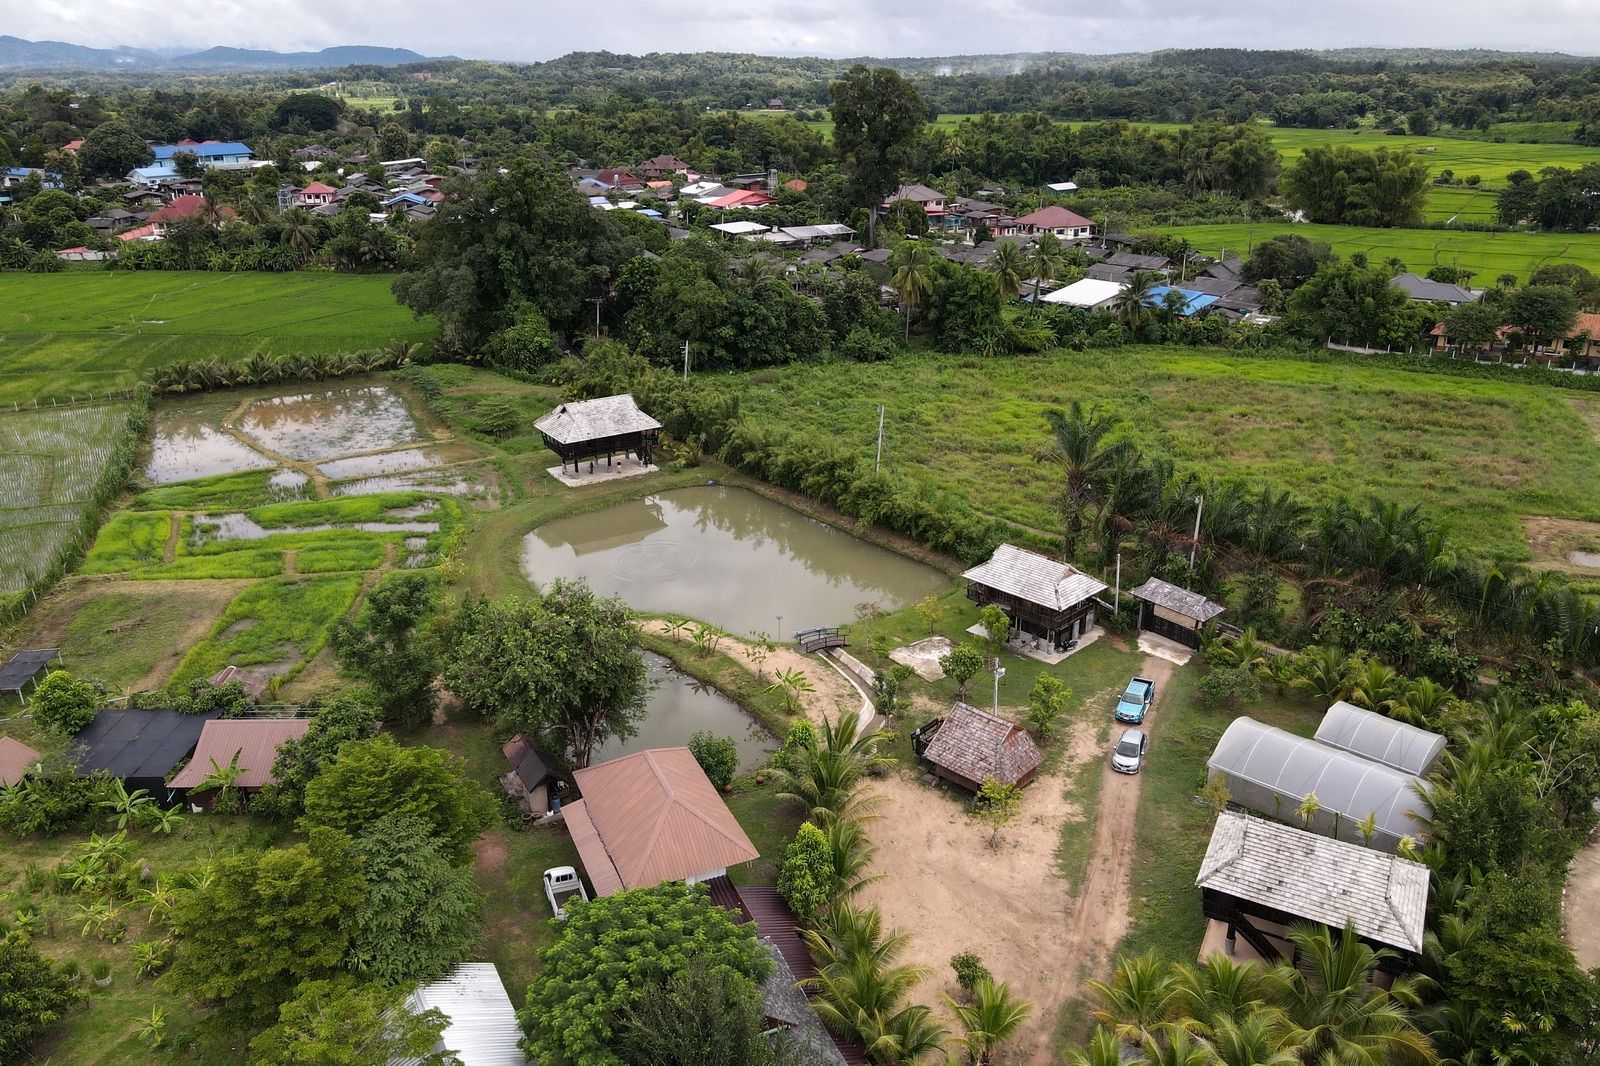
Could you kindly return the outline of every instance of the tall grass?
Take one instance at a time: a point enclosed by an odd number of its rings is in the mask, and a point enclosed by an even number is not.
[[[248,588],[232,601],[207,639],[191,650],[175,673],[171,683],[176,687],[194,678],[208,676],[229,664],[243,667],[273,664],[283,667],[278,676],[290,677],[322,649],[332,625],[349,611],[361,586],[360,576],[340,575],[264,581]]]

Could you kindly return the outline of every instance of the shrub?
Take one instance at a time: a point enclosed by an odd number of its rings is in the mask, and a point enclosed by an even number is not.
[[[992,979],[990,972],[977,954],[969,950],[954,955],[950,960],[950,965],[955,973],[958,984],[964,992],[971,994],[982,980]]]
[[[700,730],[692,734],[687,746],[714,786],[720,791],[728,788],[737,772],[739,764],[739,754],[735,742],[729,738],[716,736],[708,731]]]
[[[1024,720],[1026,725],[1041,738],[1048,738],[1053,731],[1056,722],[1065,711],[1072,692],[1059,678],[1049,674],[1041,674],[1029,695],[1029,709]]]
[[[63,736],[75,736],[92,721],[103,701],[101,690],[92,683],[75,679],[65,670],[53,670],[37,685],[33,701],[33,713],[35,721],[44,728]]]
[[[1201,681],[1198,690],[1199,698],[1203,706],[1213,709],[1225,707],[1232,708],[1259,700],[1261,694],[1259,681],[1251,670],[1243,666],[1212,669]]]
[[[80,994],[71,975],[64,969],[58,970],[34,948],[23,933],[13,932],[0,937],[0,974],[6,975],[0,999],[0,1062],[23,1062],[41,1032],[59,1020]]]
[[[795,913],[803,918],[817,913],[830,903],[833,896],[832,858],[827,836],[815,825],[807,821],[799,827],[795,837],[786,848],[780,865],[777,888],[784,900]]]
[[[838,355],[843,358],[858,362],[882,362],[893,358],[900,353],[901,348],[894,340],[870,329],[858,327],[851,330],[847,336],[840,342],[836,350]]]
[[[799,750],[812,750],[817,742],[816,732],[809,720],[802,719],[791,725],[781,749],[773,754],[769,760],[770,764],[780,769],[793,770]]]
[[[0,788],[0,830],[18,834],[52,834],[84,825],[95,812],[107,784],[106,776],[98,774],[86,777],[77,776],[73,768],[64,766],[26,778],[13,788]]]

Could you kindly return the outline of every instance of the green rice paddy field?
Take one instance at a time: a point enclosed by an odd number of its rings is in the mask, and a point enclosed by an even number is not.
[[[100,393],[132,387],[145,371],[178,360],[243,358],[253,353],[310,354],[380,347],[397,340],[421,341],[431,334],[431,324],[415,319],[390,293],[390,277],[307,273],[275,274],[248,273],[81,271],[46,275],[8,274],[0,277],[0,404],[28,403],[39,397]]]
[[[1056,472],[1034,458],[1047,443],[1043,411],[1077,400],[1103,405],[1123,417],[1128,438],[1187,469],[1288,487],[1310,501],[1371,494],[1409,504],[1417,501],[1449,523],[1470,551],[1509,560],[1531,557],[1519,518],[1538,514],[1600,522],[1600,439],[1600,397],[1539,386],[1289,358],[1255,358],[1164,347],[1130,347],[1117,350],[988,360],[921,354],[884,363],[792,367],[742,378],[743,408],[760,420],[872,453],[878,403],[886,404],[886,462],[896,474],[960,494],[981,511],[1034,529],[1056,531]]]
[[[1225,249],[1229,254],[1245,255],[1251,246],[1278,234],[1292,233],[1329,244],[1340,257],[1363,251],[1375,265],[1394,255],[1411,270],[1424,275],[1434,265],[1456,266],[1476,272],[1475,286],[1491,284],[1500,273],[1513,273],[1524,282],[1535,268],[1548,263],[1574,263],[1600,273],[1600,236],[1589,234],[1535,233],[1383,228],[1270,222],[1166,227],[1163,232],[1186,238],[1203,254],[1217,256]]]

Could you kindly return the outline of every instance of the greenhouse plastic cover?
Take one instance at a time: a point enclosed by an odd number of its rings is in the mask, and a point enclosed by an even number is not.
[[[1314,737],[1319,742],[1357,754],[1407,773],[1420,776],[1427,773],[1444,749],[1447,740],[1443,736],[1356,706],[1340,700],[1330,707]]]

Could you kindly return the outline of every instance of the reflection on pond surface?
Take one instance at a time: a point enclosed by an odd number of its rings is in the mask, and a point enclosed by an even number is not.
[[[331,389],[264,399],[253,403],[238,425],[243,433],[267,450],[297,461],[307,461],[395,447],[422,440],[421,432],[400,394],[382,386]]]
[[[152,484],[168,484],[219,475],[272,468],[275,463],[233,437],[211,426],[208,417],[202,413],[164,415],[156,420],[151,454],[145,468],[145,477]]]
[[[636,609],[656,613],[689,615],[743,635],[765,632],[787,639],[797,629],[850,622],[863,602],[892,611],[945,587],[949,581],[936,570],[856,538],[749,490],[719,486],[678,489],[547,523],[526,535],[523,552],[523,572],[541,586],[556,578],[585,579],[600,594],[619,596]]]
[[[649,652],[643,652],[654,689],[649,699],[646,717],[640,724],[639,734],[626,741],[612,741],[596,750],[591,761],[597,763],[651,748],[686,746],[693,732],[704,730],[734,740],[740,755],[740,772],[747,772],[760,766],[779,743],[730,699],[676,671],[665,658]]]

